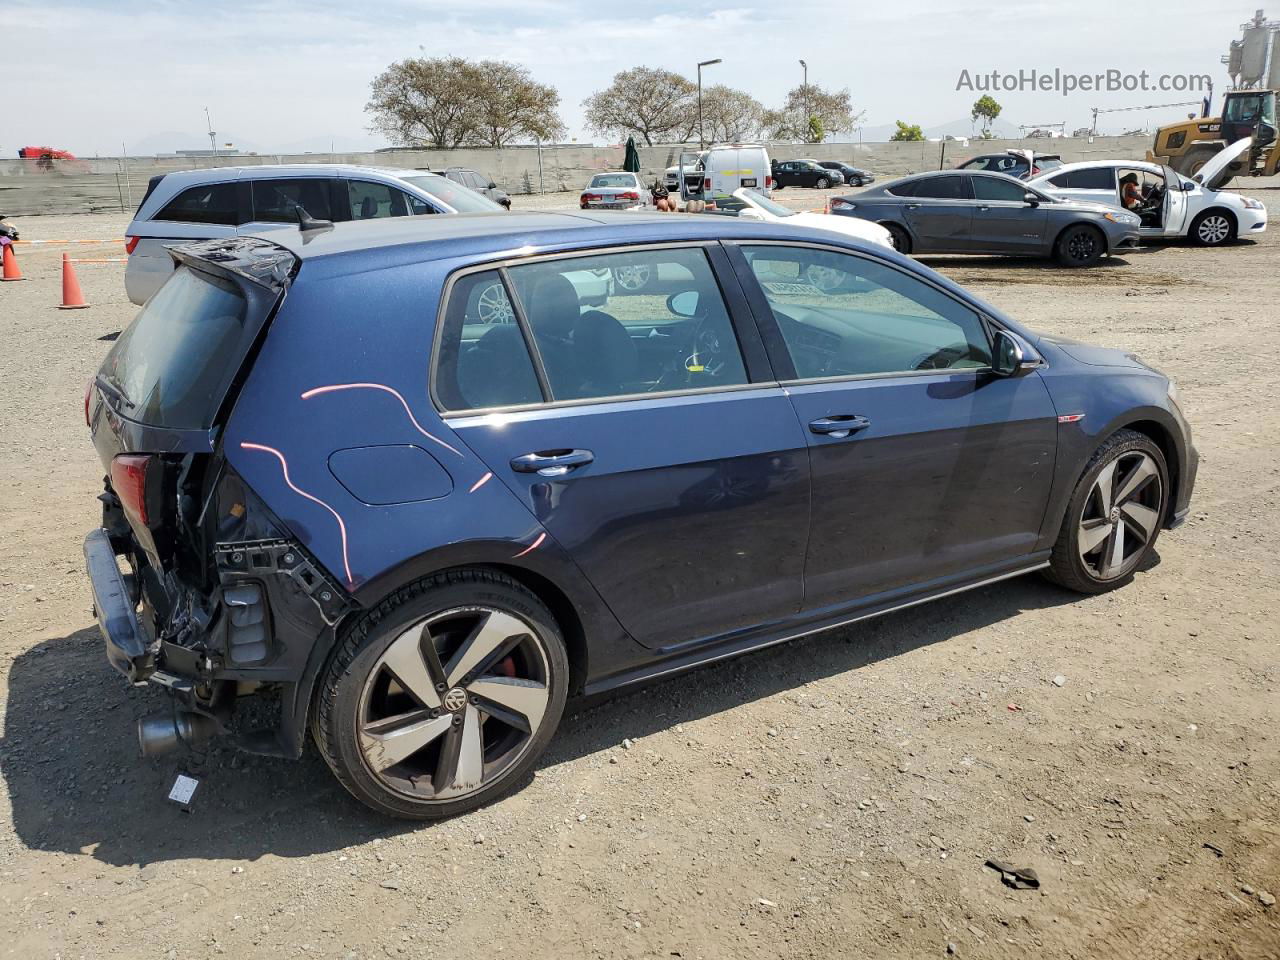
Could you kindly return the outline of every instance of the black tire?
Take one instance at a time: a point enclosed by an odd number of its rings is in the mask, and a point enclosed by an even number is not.
[[[883,223],[882,225],[887,229],[891,236],[894,248],[898,252],[904,255],[910,254],[912,247],[912,243],[910,235],[904,228],[897,224],[893,223]]]
[[[1070,500],[1045,575],[1050,580],[1068,589],[1085,594],[1100,594],[1117,588],[1129,582],[1154,548],[1168,507],[1169,489],[1167,462],[1160,448],[1150,437],[1133,430],[1121,429],[1101,444],[1082,473]],[[1082,551],[1088,545],[1081,540],[1086,534],[1085,525],[1095,522],[1089,517],[1099,508],[1097,487],[1104,471],[1114,464],[1113,479],[1120,468],[1143,456],[1156,467],[1159,486],[1157,494],[1152,494],[1146,486],[1139,489],[1152,498],[1143,506],[1155,514],[1148,539],[1130,555],[1124,555],[1122,542],[1122,561],[1111,575],[1101,575],[1099,567],[1087,561]],[[1132,536],[1132,526],[1123,515],[1108,523],[1123,525]],[[1114,480],[1113,490],[1124,483],[1125,476]],[[1100,545],[1103,552],[1107,551],[1109,540]],[[1110,511],[1113,515],[1122,508],[1114,507]]]
[[[847,176],[845,181],[846,185],[859,186],[861,185],[861,180],[854,173]]]
[[[815,188],[820,189],[827,189],[830,185],[830,181],[825,177],[819,177],[815,184]]]
[[[1071,268],[1081,268],[1095,265],[1106,252],[1106,240],[1102,233],[1096,228],[1090,225],[1077,223],[1064,230],[1055,244],[1055,257],[1061,265]]]
[[[345,630],[323,677],[314,704],[312,734],[323,757],[339,781],[353,796],[379,813],[404,819],[429,820],[453,816],[487,804],[523,783],[546,748],[561,718],[568,690],[569,664],[560,630],[549,610],[533,593],[505,575],[487,569],[461,569],[427,577],[395,592]],[[448,777],[451,796],[437,798],[421,795],[414,777],[429,791],[431,777],[406,772],[401,789],[388,782],[401,775],[396,765],[376,774],[361,746],[362,723],[366,734],[371,691],[382,683],[383,657],[394,644],[413,634],[420,649],[437,649],[441,641],[411,632],[435,616],[447,625],[452,617],[487,616],[499,611],[529,629],[518,634],[517,647],[491,667],[474,666],[474,676],[457,681],[458,686],[442,695],[439,709],[428,714],[424,705],[410,704],[420,727],[442,716],[446,731],[404,759],[405,766],[432,750],[443,752],[450,736],[463,740],[474,711],[477,729],[498,728],[499,734],[486,746],[487,733],[475,733],[479,747],[481,785],[471,790],[455,784],[463,765],[456,755]],[[474,682],[475,688],[516,677],[516,673],[489,673],[520,655],[525,644],[544,655],[537,663],[545,682],[546,702],[535,728],[525,733],[505,726],[495,703],[482,719],[485,702],[468,691],[461,707],[450,707],[448,696]],[[490,765],[489,748],[501,749],[492,780],[486,767]],[[391,687],[402,701],[411,698],[407,685]],[[518,677],[516,683],[533,683]]]
[[[1202,246],[1222,246],[1233,242],[1237,238],[1238,224],[1233,214],[1225,209],[1217,208],[1201,212],[1193,221],[1189,229],[1188,237],[1194,244]]]

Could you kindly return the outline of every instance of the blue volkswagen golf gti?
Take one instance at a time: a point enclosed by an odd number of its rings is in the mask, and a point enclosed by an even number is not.
[[[523,782],[551,739],[567,703],[1033,570],[1084,594],[1123,585],[1149,559],[1159,531],[1185,518],[1198,460],[1171,381],[1128,354],[1037,335],[932,271],[891,251],[820,231],[725,218],[586,213],[463,216],[349,224],[198,243],[172,252],[179,266],[115,344],[87,392],[85,414],[106,473],[102,523],[85,538],[85,554],[108,659],[132,681],[165,687],[176,706],[138,722],[144,754],[224,734],[248,752],[297,758],[308,732],[341,783],[365,804],[395,817],[436,818],[475,808]],[[613,282],[640,270],[651,278],[638,292]],[[235,710],[246,696],[268,699],[257,710]]]

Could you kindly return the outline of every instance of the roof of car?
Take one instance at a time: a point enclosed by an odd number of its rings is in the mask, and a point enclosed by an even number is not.
[[[1069,163],[1041,174],[1033,179],[1040,179],[1046,176],[1057,176],[1063,173],[1082,169],[1102,167],[1107,168],[1123,168],[1153,172],[1162,172],[1163,168],[1160,164],[1143,161],[1117,160],[1094,160]]]
[[[242,177],[265,176],[325,176],[376,175],[400,178],[411,176],[441,176],[439,172],[415,169],[380,167],[349,164],[303,164],[269,164],[216,167],[171,172],[165,176],[178,181],[234,180]]]
[[[337,223],[330,229],[307,231],[279,228],[259,235],[287,249],[303,261],[403,250],[417,260],[471,257],[568,245],[596,245],[727,238],[778,237],[780,226],[726,217],[688,214],[583,211],[579,212],[482,213],[394,218]],[[833,235],[806,227],[785,228],[797,238],[831,239]]]

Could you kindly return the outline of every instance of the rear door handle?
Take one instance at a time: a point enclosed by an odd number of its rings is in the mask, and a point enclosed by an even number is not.
[[[591,451],[575,449],[534,452],[511,458],[510,465],[514,471],[524,473],[534,473],[546,477],[556,477],[565,475],[571,470],[593,462],[594,456]]]
[[[810,431],[815,434],[829,436],[835,439],[843,439],[870,426],[871,421],[866,417],[858,415],[835,415],[813,420],[809,424]]]

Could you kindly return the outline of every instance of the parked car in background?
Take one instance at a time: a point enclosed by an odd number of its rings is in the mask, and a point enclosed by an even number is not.
[[[686,164],[685,168],[685,176],[688,192],[696,193],[701,189],[702,169],[701,161],[707,152],[703,150],[691,155],[697,158]],[[680,171],[682,167],[678,164],[667,168],[664,172],[664,185],[670,193],[680,195]]]
[[[957,165],[956,169],[993,172],[1001,173],[1021,179],[1027,179],[1063,166],[1059,155],[1037,153],[1031,150],[1017,149],[1010,149],[1003,152],[981,155],[963,161]]]
[[[775,163],[772,170],[775,189],[781,189],[787,186],[792,186],[825,189],[844,180],[838,172],[823,167],[815,160],[791,160]]]
[[[1140,218],[1112,205],[1061,199],[1003,174],[967,171],[936,171],[892,181],[851,196],[832,199],[829,205],[832,214],[857,217],[881,224],[893,235],[895,247],[902,253],[960,253],[1053,257],[1067,267],[1090,266],[1106,255],[1138,246]]]
[[[869,172],[840,161],[825,160],[827,161],[816,161],[819,165],[838,175],[837,182],[842,178],[844,183],[851,186],[863,186],[875,182],[875,176]]]
[[[769,155],[765,147],[759,144],[725,144],[714,146],[706,152],[702,159],[703,176],[699,198],[705,201],[717,201],[730,198],[739,188],[750,188],[768,194],[774,186]]]
[[[381,814],[418,819],[452,817],[524,784],[552,739],[570,697],[590,697],[1035,570],[1085,595],[1122,587],[1151,559],[1160,532],[1187,517],[1198,459],[1170,379],[1123,352],[1042,337],[921,264],[829,231],[724,217],[524,213],[360,223],[204,242],[176,250],[181,266],[115,342],[85,397],[87,427],[108,480],[83,549],[108,660],[135,684],[152,683],[175,701],[139,723],[139,741],[148,754],[225,735],[246,752],[298,758],[308,736],[345,789]],[[583,310],[569,274],[644,266],[673,278],[664,298],[613,292],[599,308]],[[487,324],[472,309],[477,289],[498,290],[515,322]],[[816,267],[849,278],[837,294],[804,281]]]
[[[625,209],[630,210],[646,208],[652,206],[652,193],[639,174],[630,172],[611,172],[594,175],[588,185],[580,195],[580,209]]]
[[[312,218],[337,222],[444,213],[502,211],[500,206],[436,173],[345,165],[298,164],[215,168],[177,172],[153,177],[126,233],[125,288],[130,301],[141,306],[173,272],[174,263],[167,249],[179,243],[298,227],[297,207],[302,206]]]
[[[483,195],[508,210],[512,207],[510,197],[505,191],[498,187],[495,181],[488,175],[472,169],[459,167],[450,167],[443,171],[443,175],[448,179],[467,187]]]
[[[1142,237],[1157,238],[1186,237],[1201,245],[1216,246],[1227,244],[1240,237],[1260,236],[1266,229],[1268,220],[1266,206],[1256,199],[1228,191],[1213,190],[1205,186],[1250,148],[1251,140],[1246,137],[1217,154],[1193,177],[1182,175],[1168,165],[1130,161],[1094,161],[1069,164],[1051,173],[1032,179],[1028,185],[1064,198],[1123,206],[1122,185],[1127,179],[1133,181],[1142,195],[1141,205],[1129,211],[1140,216]]]
[[[748,188],[741,188],[733,193],[733,198],[738,202],[736,210],[728,208],[740,218],[770,222],[786,222],[787,226],[808,227],[833,231],[858,240],[894,249],[892,237],[887,229],[877,224],[856,218],[834,217],[829,214],[794,210],[775,202],[758,191]]]

